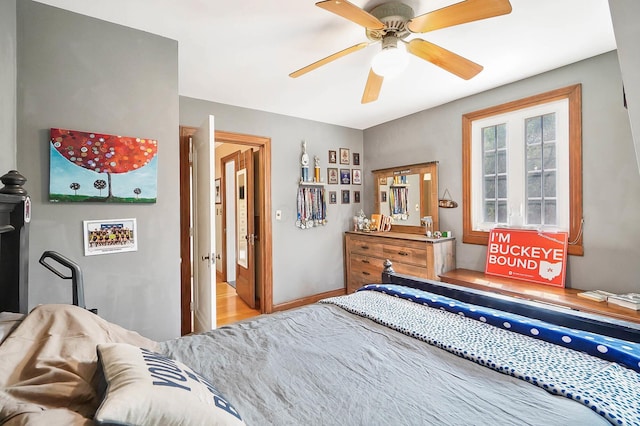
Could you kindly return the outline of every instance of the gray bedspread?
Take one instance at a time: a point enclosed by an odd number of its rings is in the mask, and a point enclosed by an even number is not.
[[[588,425],[609,424],[606,420],[579,403],[547,392],[530,384],[479,365],[361,317],[349,313],[334,305],[316,304],[223,327],[203,334],[187,336],[160,344],[159,352],[186,363],[209,380],[232,402],[248,425],[530,425]]]

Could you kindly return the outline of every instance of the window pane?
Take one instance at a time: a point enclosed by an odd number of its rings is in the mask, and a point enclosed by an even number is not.
[[[526,165],[527,171],[541,170],[542,166],[542,145],[528,145],[526,149]]]
[[[505,148],[506,146],[506,124],[501,124],[497,126],[496,125],[497,129],[496,128],[497,135],[497,145],[498,149]]]
[[[499,201],[498,204],[498,223],[507,223],[507,202],[505,201]]]
[[[527,199],[534,198],[540,198],[542,195],[542,177],[541,173],[537,172],[533,172],[528,174],[527,181]]]
[[[525,138],[527,145],[541,143],[542,139],[542,124],[541,115],[536,117],[528,118],[525,121]]]
[[[484,207],[484,221],[487,222],[491,223],[495,223],[496,219],[495,204],[494,202],[486,202],[485,200]]]
[[[556,143],[544,143],[543,160],[544,160],[543,165],[545,170],[552,169],[556,169]]]
[[[545,200],[544,205],[544,223],[548,225],[554,225],[557,223],[556,220],[557,215],[556,214],[556,200]]]
[[[495,151],[490,151],[492,152],[485,152],[483,164],[483,173],[485,176],[488,175],[492,175],[496,173],[496,156]]]
[[[494,199],[496,198],[495,189],[495,177],[491,176],[493,177],[486,177],[484,180],[484,199]]]
[[[499,150],[497,154],[497,173],[506,173],[507,171],[507,154],[506,150]]]
[[[491,127],[486,127],[482,129],[483,135],[483,149],[486,153],[486,151],[491,151],[495,150],[496,144],[496,136],[495,134],[496,130],[496,126],[489,126]]]
[[[544,197],[556,197],[556,171],[549,171],[544,173]]]
[[[498,193],[497,197],[502,199],[507,198],[507,177],[506,175],[504,176],[498,176],[497,181],[498,179]]]
[[[541,200],[529,200],[527,203],[527,225],[541,224]]]
[[[550,114],[546,114],[542,116],[543,140],[544,141],[556,141],[556,116],[555,112]]]

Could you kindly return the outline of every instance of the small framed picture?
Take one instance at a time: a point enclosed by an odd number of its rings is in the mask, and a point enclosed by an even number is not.
[[[360,154],[358,153],[353,153],[353,165],[360,165]]]
[[[352,184],[356,185],[360,185],[362,183],[361,176],[361,169],[352,169]]]
[[[350,190],[342,190],[341,194],[342,200],[342,204],[350,204]]]
[[[384,186],[388,185],[387,184],[387,177],[383,177],[379,179],[379,185]]]
[[[216,180],[215,178],[215,203],[217,204],[221,204],[221,178],[217,178]]]
[[[327,168],[327,180],[328,184],[339,184],[339,178],[338,169],[336,168]]]
[[[340,148],[340,164],[349,165],[350,163],[350,150],[346,148]]]
[[[340,169],[340,183],[344,185],[348,185],[351,184],[351,174],[350,169]]]
[[[328,153],[328,162],[333,164],[337,163],[337,154],[335,150],[329,150]]]
[[[137,251],[137,231],[135,218],[130,218],[126,219],[100,220],[83,220],[84,252],[85,256],[133,251]]]
[[[336,191],[329,191],[329,204],[336,204],[337,202],[337,195]]]
[[[360,191],[354,191],[354,203],[360,203]]]
[[[387,201],[387,192],[385,191],[381,191],[380,196],[380,201],[384,203],[385,202]]]

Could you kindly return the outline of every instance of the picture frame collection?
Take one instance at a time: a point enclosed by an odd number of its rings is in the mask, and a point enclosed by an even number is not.
[[[340,167],[343,166],[360,166],[360,153],[354,152],[352,154],[349,148],[340,148],[337,150],[328,150],[328,163],[336,165],[333,167],[327,167],[327,183],[330,185],[362,185],[362,168],[356,168]],[[349,189],[340,189],[340,204],[361,203],[361,191],[353,191],[353,199]],[[338,191],[329,191],[329,204],[338,204]]]

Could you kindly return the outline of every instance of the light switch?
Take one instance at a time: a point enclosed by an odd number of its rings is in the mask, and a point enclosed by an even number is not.
[[[275,215],[276,220],[279,221],[282,219],[282,211],[280,210],[276,210]]]

